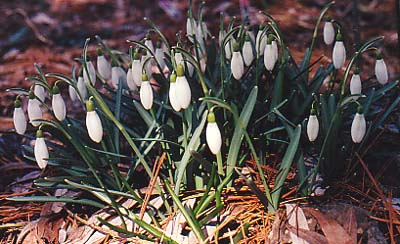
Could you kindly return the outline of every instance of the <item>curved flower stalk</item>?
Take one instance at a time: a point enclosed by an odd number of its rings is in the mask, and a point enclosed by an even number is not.
[[[160,72],[161,73],[163,73],[163,71],[166,67],[166,65],[164,59],[164,52],[160,41],[158,41],[156,45],[155,56],[155,58],[159,65],[162,69]]]
[[[15,99],[14,106],[13,119],[14,127],[17,133],[21,135],[23,135],[25,132],[27,127],[27,123],[25,114],[21,106],[21,102],[19,98],[19,96],[17,96],[16,101]]]
[[[87,101],[86,106],[87,111],[86,116],[86,125],[89,136],[91,140],[97,143],[101,142],[103,135],[103,130],[102,123],[100,119],[100,118],[95,110],[94,106],[94,102],[92,101],[92,97]]]
[[[34,86],[34,93],[37,98],[41,101],[44,102],[45,100],[45,88],[43,86],[36,84]]]
[[[176,74],[177,72],[176,85],[176,92],[178,96],[178,101],[182,109],[186,109],[190,104],[191,100],[191,90],[188,82],[185,76],[184,75],[184,69],[182,64],[178,64],[177,67]]]
[[[93,85],[91,86],[95,86],[96,80],[96,72],[93,64],[92,61],[88,60],[86,62],[87,71],[84,67],[83,70],[83,76],[84,82],[89,84],[90,83]]]
[[[117,89],[120,81],[122,81],[122,85],[125,86],[127,82],[127,72],[126,74],[122,67],[118,66],[115,63],[111,70],[111,77],[112,85],[113,85],[115,89]]]
[[[255,43],[257,56],[262,56],[264,55],[264,51],[267,43],[267,36],[265,31],[263,30],[261,24],[260,27],[257,33]]]
[[[272,44],[274,38],[272,34],[268,36],[267,43],[265,47],[264,54],[264,64],[267,70],[271,72],[273,69],[277,61],[277,47],[276,50]]]
[[[377,54],[375,66],[375,74],[378,82],[383,85],[387,83],[388,81],[388,74],[386,65],[382,57],[382,53],[379,51],[377,51]]]
[[[62,121],[65,119],[66,115],[66,106],[64,100],[61,95],[58,88],[57,83],[53,86],[52,93],[53,91],[52,102],[52,106],[54,114],[57,119],[57,120]]]
[[[29,93],[29,98],[27,110],[28,112],[28,117],[30,121],[30,122],[34,127],[38,127],[40,124],[40,122],[33,120],[37,120],[42,119],[42,111],[40,107],[40,103],[36,98],[33,92],[31,90]]]
[[[38,131],[37,129],[36,138],[34,146],[34,151],[35,159],[40,169],[44,169],[47,166],[48,162],[49,154],[47,146],[44,139],[42,130],[39,127]]]
[[[176,82],[176,77],[177,79],[175,72],[173,72],[170,76],[170,81],[169,96],[169,100],[172,108],[177,112],[178,112],[181,110],[181,106],[178,100],[179,93],[178,95],[177,91]]]
[[[342,34],[339,32],[336,36],[336,41],[334,45],[333,52],[332,56],[333,54],[332,60],[333,58],[333,64],[336,69],[338,69],[342,68],[345,62],[346,58],[346,53],[345,46],[344,46]]]
[[[354,117],[351,127],[351,136],[354,143],[360,143],[364,137],[366,132],[366,121],[363,112],[363,108],[360,104],[357,109],[357,112],[355,116]]]
[[[78,78],[77,85],[78,90],[82,97],[86,102],[88,95],[87,89],[85,85],[84,78],[83,79],[82,74],[80,74]],[[79,95],[78,98],[80,99]]]
[[[154,53],[154,46],[150,37],[150,33],[148,32],[145,37],[144,45],[148,47],[148,49],[152,52],[150,53]]]
[[[319,130],[319,124],[318,119],[316,115],[316,110],[313,108],[312,107],[310,114],[307,125],[307,133],[309,141],[311,142],[315,141],[318,136]]]
[[[214,155],[218,154],[221,150],[222,143],[222,139],[220,131],[218,126],[216,122],[215,115],[213,111],[209,111],[207,118],[206,135],[206,141],[208,146],[210,150]]]
[[[150,110],[152,108],[153,102],[153,91],[148,77],[146,73],[144,72],[142,76],[142,81],[140,91],[140,99],[143,106],[146,110]]]
[[[250,37],[247,33],[246,38],[246,39],[243,45],[243,49],[242,52],[243,52],[243,56],[244,62],[246,66],[250,66],[254,59],[253,50]]]
[[[132,66],[131,64],[132,76],[133,80],[137,87],[139,87],[141,86],[142,78],[142,64],[139,58],[139,55],[137,51],[136,50],[133,57]]]
[[[335,30],[332,21],[330,17],[326,17],[323,30],[323,35],[324,41],[326,45],[329,45],[333,43],[335,39]]]
[[[240,52],[240,48],[238,43],[236,41],[233,46],[234,46],[234,51],[232,56],[231,65],[231,71],[233,76],[236,80],[240,80],[244,73],[244,65],[242,56]]]
[[[102,52],[101,49],[97,49],[98,56],[97,57],[97,67],[99,75],[105,79],[105,80],[109,80],[111,77],[111,65],[105,57]]]
[[[355,69],[350,81],[350,91],[351,95],[357,94],[361,94],[362,90],[362,86],[361,79],[359,73],[359,68],[357,68]],[[358,97],[355,97],[355,99],[358,99]]]

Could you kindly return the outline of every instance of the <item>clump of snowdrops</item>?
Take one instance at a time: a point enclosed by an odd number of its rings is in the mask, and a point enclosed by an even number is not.
[[[159,225],[168,215],[180,210],[198,241],[208,238],[202,230],[207,220],[219,215],[224,205],[220,193],[239,176],[244,177],[268,210],[273,211],[279,207],[281,193],[285,190],[285,181],[291,167],[295,164],[299,194],[313,194],[315,178],[320,174],[325,178],[343,176],[337,157],[345,164],[353,164],[355,152],[361,152],[384,120],[399,103],[399,98],[391,95],[399,81],[389,81],[383,54],[377,47],[383,36],[365,42],[354,54],[346,50],[346,36],[337,21],[324,16],[333,3],[329,3],[322,11],[317,21],[311,42],[300,65],[293,60],[278,25],[270,15],[264,13],[266,21],[257,26],[249,26],[234,19],[226,26],[221,15],[220,33],[210,33],[202,17],[202,3],[196,19],[191,8],[186,23],[186,35],[177,34],[177,40],[167,40],[157,26],[147,19],[151,28],[142,40],[129,40],[129,51],[112,50],[97,36],[98,54],[88,52],[89,45],[94,45],[93,40],[87,39],[82,54],[70,76],[44,72],[37,66],[40,75],[26,78],[33,82],[29,92],[18,88],[9,90],[18,94],[15,101],[14,122],[16,132],[21,135],[37,133],[33,148],[25,146],[26,157],[36,162],[40,168],[55,167],[59,175],[36,180],[36,186],[46,188],[64,188],[85,190],[94,196],[85,198],[62,198],[63,201],[100,207],[110,204],[123,221],[127,218],[139,225],[146,238],[176,241],[178,234],[166,231]],[[140,206],[145,199],[133,186],[153,182],[153,186],[163,202],[162,207],[147,206],[146,212],[151,218],[146,223],[135,210],[125,208],[115,201],[118,197],[133,198]],[[309,63],[315,43],[323,40],[330,50],[326,55],[332,57],[332,62],[326,66]],[[247,160],[254,161],[264,189],[255,191],[251,177],[241,174]],[[269,154],[279,155],[279,171],[274,180],[264,174],[262,166],[270,163]],[[374,73],[355,66],[365,53],[373,53],[376,57]],[[183,207],[181,195],[190,190],[199,190],[203,192],[193,207]],[[390,104],[385,111],[381,111],[378,119],[372,119],[377,115],[370,106],[384,99]],[[304,156],[316,151],[318,155],[313,168],[307,172]],[[19,201],[60,201],[59,197],[12,198]],[[132,230],[125,229],[107,224],[120,232],[133,234]],[[362,73],[374,77],[368,81],[361,81]],[[24,111],[24,97],[28,98],[27,117]],[[74,111],[83,115],[75,117],[68,115]],[[49,113],[53,119],[44,119],[43,113]]]

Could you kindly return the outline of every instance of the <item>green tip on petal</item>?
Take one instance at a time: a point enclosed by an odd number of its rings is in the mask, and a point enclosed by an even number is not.
[[[354,71],[354,74],[358,75],[360,72],[360,68],[358,67],[356,67]]]
[[[343,41],[343,37],[341,33],[339,31],[336,36],[336,41]]]
[[[182,64],[178,64],[176,69],[176,73],[178,77],[184,76],[184,68]]]
[[[16,108],[20,108],[21,107],[21,103],[19,98],[18,96],[14,102],[14,107]]]
[[[161,48],[161,42],[159,41],[157,41],[156,46],[156,48]]]
[[[382,58],[382,51],[381,53],[378,49],[376,52],[376,58],[377,60],[381,60]]]
[[[216,121],[214,112],[210,111],[207,116],[207,121],[210,123],[212,123]]]
[[[240,47],[238,42],[234,41],[233,46],[233,51],[236,52],[240,51]]]
[[[147,54],[147,50],[145,49],[144,48],[142,52],[143,56],[146,56]]]
[[[29,93],[29,99],[35,99],[36,98],[34,92],[31,90]]]
[[[94,110],[95,106],[94,108],[94,102],[90,99],[86,102],[86,106],[87,112],[95,111]]]
[[[103,56],[103,51],[99,48],[97,48],[97,55],[99,56]]]
[[[251,39],[249,35],[250,34],[246,34],[245,41],[251,41]]]
[[[151,39],[150,36],[150,32],[147,32],[147,33],[145,37],[146,40],[150,40]]]
[[[55,94],[59,94],[59,89],[57,85],[55,84],[52,89],[52,92],[55,96]]]
[[[312,108],[310,111],[310,115],[316,115],[316,109]]]
[[[270,45],[271,45],[273,40],[275,40],[275,37],[271,34],[269,34],[267,40],[267,44]]]
[[[361,105],[360,104],[357,108],[357,113],[359,114],[363,114],[363,106]]]
[[[143,72],[142,77],[142,81],[148,81],[149,80],[147,75],[146,72]]]
[[[325,18],[325,22],[331,22],[332,20],[330,16],[328,16]]]
[[[134,60],[139,60],[139,55],[138,51],[135,51],[133,57]]]
[[[118,64],[113,58],[111,61],[111,66],[113,67],[117,67],[118,65]]]
[[[171,83],[176,82],[177,75],[176,75],[174,71],[170,76],[170,81]]]
[[[38,129],[36,133],[36,138],[43,138],[43,131],[40,129]]]

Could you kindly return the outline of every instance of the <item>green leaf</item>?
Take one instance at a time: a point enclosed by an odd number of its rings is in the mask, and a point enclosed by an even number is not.
[[[62,202],[69,203],[86,205],[95,207],[99,208],[103,208],[106,206],[102,204],[88,199],[78,199],[66,197],[45,196],[31,196],[29,197],[16,197],[6,198],[7,200],[21,202]]]

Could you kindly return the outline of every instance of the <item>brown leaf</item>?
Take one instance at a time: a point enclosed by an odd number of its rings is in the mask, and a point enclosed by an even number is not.
[[[328,242],[327,238],[320,234],[316,232],[299,228],[293,226],[289,224],[286,225],[286,226],[289,231],[296,234],[297,235],[302,239],[306,241],[310,244],[327,244],[331,242]]]
[[[349,207],[345,214],[345,219],[349,220],[347,221],[345,221],[343,225],[344,228],[347,232],[355,244],[356,242],[357,244],[357,222],[355,214],[355,211],[353,207]]]

